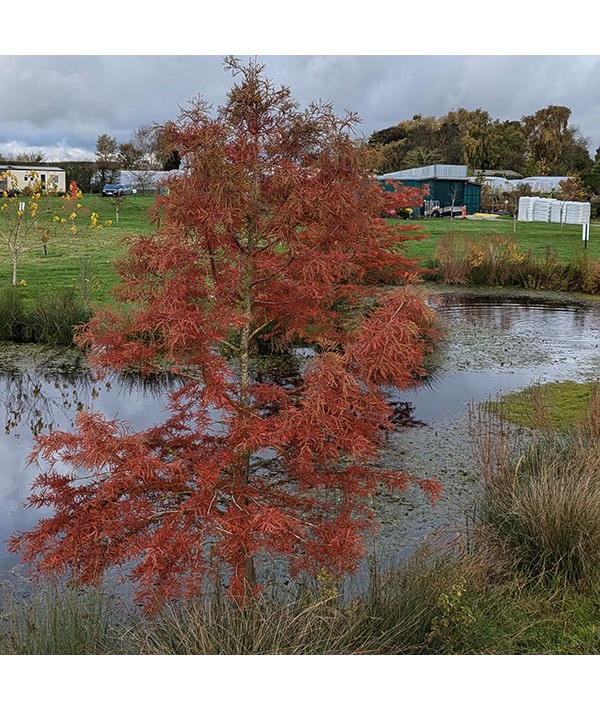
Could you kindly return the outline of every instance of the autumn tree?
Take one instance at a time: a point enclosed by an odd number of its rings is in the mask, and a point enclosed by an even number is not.
[[[592,164],[587,147],[587,139],[580,135],[579,130],[575,127],[569,126],[569,120],[572,110],[565,106],[550,105],[530,115],[522,117],[521,122],[527,139],[528,149],[528,174],[557,175],[569,174],[588,169]]]
[[[212,575],[226,575],[231,593],[242,598],[260,590],[260,560],[270,557],[286,561],[292,575],[326,570],[334,576],[354,571],[364,553],[363,536],[374,525],[370,499],[381,487],[396,490],[415,482],[433,497],[438,484],[379,466],[378,455],[391,426],[391,411],[382,388],[406,388],[424,373],[424,359],[433,338],[432,313],[414,287],[417,265],[403,254],[403,242],[417,235],[381,217],[387,198],[366,167],[364,150],[351,139],[355,116],[337,117],[328,104],[314,104],[302,111],[285,87],[274,88],[259,64],[225,61],[236,79],[225,105],[214,112],[201,100],[194,101],[169,128],[169,143],[186,160],[186,170],[170,181],[168,193],[156,202],[161,228],[151,235],[131,237],[126,258],[120,264],[119,309],[99,312],[78,337],[98,369],[138,369],[145,374],[168,371],[182,379],[171,394],[164,421],[140,433],[94,412],[79,412],[74,431],[40,436],[33,457],[41,468],[29,504],[54,510],[30,531],[14,535],[9,546],[40,572],[70,573],[75,582],[96,583],[109,566],[133,562],[130,572],[139,596],[151,611],[168,599],[195,594]],[[266,347],[287,350],[299,344],[313,352],[292,382],[282,383],[259,377],[256,355]]]
[[[0,199],[0,237],[8,252],[10,259],[12,271],[11,282],[15,288],[18,283],[17,271],[19,262],[24,253],[33,247],[34,240],[40,246],[46,243],[43,238],[45,234],[39,225],[40,213],[48,211],[47,198],[34,171],[30,176],[31,187],[27,196],[19,194],[17,178],[9,171],[5,171],[0,176],[0,185],[2,192]]]
[[[588,189],[582,180],[578,176],[573,176],[560,181],[559,186],[558,199],[566,201],[584,202],[589,199]]]
[[[67,232],[73,235],[90,230],[102,229],[103,225],[98,223],[98,214],[92,213],[88,222],[89,211],[70,195],[59,198],[41,182],[39,174],[33,170],[29,174],[28,194],[23,194],[19,191],[17,178],[9,171],[3,172],[0,176],[0,240],[6,247],[11,263],[11,282],[13,287],[19,285],[18,272],[19,263],[25,253],[36,248],[47,255],[48,245],[59,232]]]

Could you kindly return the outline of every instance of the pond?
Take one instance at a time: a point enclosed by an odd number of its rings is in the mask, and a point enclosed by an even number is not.
[[[382,523],[377,540],[377,552],[389,562],[395,562],[414,552],[427,534],[440,527],[463,531],[472,513],[479,491],[479,478],[473,460],[473,451],[469,434],[469,406],[527,386],[533,383],[567,380],[582,382],[597,380],[600,372],[600,301],[578,300],[563,294],[535,294],[530,292],[492,293],[488,290],[463,292],[449,290],[432,297],[432,304],[445,325],[446,339],[437,356],[432,376],[423,385],[401,393],[394,393],[395,398],[411,401],[413,418],[424,425],[406,428],[393,434],[382,458],[386,466],[402,468],[418,476],[438,476],[443,486],[443,496],[434,510],[428,506],[418,491],[412,490],[400,497],[381,496],[375,503],[378,518]]]
[[[433,510],[416,489],[397,495],[381,495],[373,502],[380,528],[371,545],[381,561],[392,563],[412,553],[427,534],[442,526],[461,529],[474,504],[479,486],[468,435],[468,406],[538,381],[573,380],[596,380],[600,369],[600,302],[517,292],[507,295],[449,290],[432,296],[431,302],[443,321],[446,337],[434,360],[432,375],[421,385],[406,391],[390,392],[390,397],[413,416],[393,433],[382,456],[382,465],[405,470],[419,476],[437,476],[445,488],[440,502]],[[35,474],[35,466],[26,464],[36,433],[69,428],[79,408],[89,408],[129,422],[135,429],[146,427],[159,420],[167,397],[164,385],[115,377],[95,383],[79,354],[69,350],[8,344],[0,345],[0,419],[4,427],[0,450],[0,576],[7,576],[20,561],[5,550],[4,540],[15,531],[31,529],[41,512],[23,507]]]

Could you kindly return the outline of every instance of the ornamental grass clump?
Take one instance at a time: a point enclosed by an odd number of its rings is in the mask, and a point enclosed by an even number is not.
[[[142,654],[287,654],[400,654],[459,653],[468,647],[468,639],[477,622],[471,606],[483,589],[486,569],[478,556],[463,556],[425,546],[401,568],[384,572],[371,568],[369,590],[363,595],[342,596],[338,592],[328,595],[299,593],[295,598],[263,597],[241,606],[229,597],[216,594],[166,606],[157,617],[145,621],[133,630],[128,642]]]
[[[26,322],[26,319],[23,296],[21,291],[12,287],[8,287],[0,291],[0,340],[11,341],[17,341],[22,340]]]
[[[525,255],[518,251],[516,242],[511,238],[492,233],[478,237],[451,232],[441,236],[434,255],[438,265],[440,279],[443,283],[454,284],[503,285],[520,284],[522,280],[521,267]]]
[[[564,433],[548,432],[532,437],[521,447],[513,446],[508,426],[497,426],[498,414],[487,409],[487,434],[479,438],[480,453],[479,460],[484,489],[478,516],[478,535],[492,555],[531,580],[546,582],[558,578],[568,583],[587,584],[595,578],[600,568],[600,436],[589,426],[581,426],[577,432]]]
[[[31,325],[31,340],[35,342],[41,342],[53,345],[64,345],[69,346],[73,344],[74,329],[78,326],[85,324],[91,315],[91,311],[86,308],[82,300],[74,289],[64,289],[64,290],[43,294],[35,303],[30,317]]]
[[[437,263],[439,278],[443,283],[464,285],[470,283],[470,278],[471,266],[469,254],[469,247],[468,240],[463,236],[454,232],[449,232],[441,236],[437,247],[435,251],[434,257]]]

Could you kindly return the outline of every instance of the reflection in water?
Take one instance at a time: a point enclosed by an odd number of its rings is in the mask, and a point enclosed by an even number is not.
[[[532,296],[523,296],[500,300],[497,296],[484,295],[446,294],[438,307],[439,313],[446,319],[456,319],[487,329],[502,331],[518,336],[540,336],[546,340],[554,336],[558,336],[557,347],[565,346],[565,340],[570,343],[596,344],[600,330],[600,310],[596,302],[583,302],[546,300]]]
[[[514,296],[504,299],[496,295],[470,295],[449,293],[439,297],[434,307],[449,330],[450,337],[441,367],[423,384],[402,394],[414,404],[416,417],[431,423],[454,417],[465,412],[470,402],[480,402],[500,394],[522,388],[536,381],[570,380],[583,381],[597,379],[600,372],[600,304],[592,301],[580,302],[567,299],[551,300],[532,295]]]
[[[0,448],[0,571],[5,571],[18,563],[18,557],[8,554],[5,548],[5,540],[17,530],[29,530],[45,511],[26,508],[22,505],[30,492],[31,481],[37,476],[35,466],[27,461],[37,435],[71,428],[78,411],[85,409],[100,412],[109,418],[118,417],[137,429],[146,428],[160,420],[167,401],[167,388],[177,382],[167,376],[141,379],[132,375],[120,375],[101,380],[95,379],[76,353],[68,350],[22,347],[2,343],[0,350],[5,357],[0,365],[0,416],[4,431]]]
[[[410,427],[425,426],[425,422],[414,417],[414,405],[408,401],[398,401],[390,400],[390,404],[392,408],[392,413],[391,420],[395,428],[399,430],[406,427]]]
[[[99,392],[92,380],[84,375],[78,378],[71,376],[60,378],[34,373],[20,373],[2,381],[1,395],[4,408],[2,415],[5,434],[9,435],[14,430],[18,430],[22,427],[29,429],[33,436],[52,431],[57,418],[64,419],[71,419],[70,413],[78,411],[84,407],[83,400],[92,402],[98,397]]]
[[[53,431],[59,422],[61,427],[69,427],[73,424],[76,413],[84,409],[97,409],[96,404],[99,399],[124,403],[141,397],[158,398],[161,402],[166,399],[166,393],[182,381],[172,376],[164,375],[141,378],[135,374],[119,374],[103,380],[96,379],[88,369],[82,367],[81,371],[48,374],[38,371],[32,371],[12,373],[8,376],[0,373],[0,418],[3,422],[5,434],[9,436],[15,429],[15,436],[20,436],[28,429],[33,437]]]

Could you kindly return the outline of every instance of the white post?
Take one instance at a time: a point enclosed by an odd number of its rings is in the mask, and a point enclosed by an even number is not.
[[[587,249],[587,245],[589,240],[589,230],[590,224],[588,223],[583,223],[582,226],[582,239],[584,243],[584,249]]]

